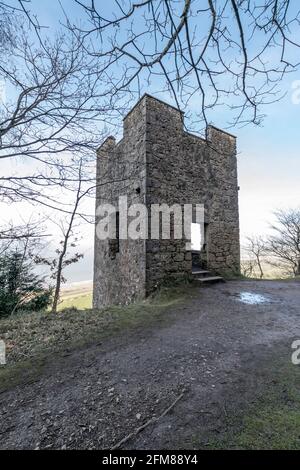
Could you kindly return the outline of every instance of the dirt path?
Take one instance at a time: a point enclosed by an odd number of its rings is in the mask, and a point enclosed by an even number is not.
[[[208,438],[221,432],[224,419],[231,413],[246,406],[273,383],[272,367],[281,361],[290,363],[292,341],[300,338],[300,287],[299,282],[243,281],[234,281],[202,289],[189,303],[164,314],[169,316],[167,324],[163,327],[146,329],[131,336],[115,336],[98,345],[62,357],[58,362],[50,364],[47,370],[39,380],[0,394],[0,449],[71,448],[110,448],[127,435],[152,418],[158,417],[184,392],[183,396],[169,412],[123,444],[122,448],[162,449],[169,448],[202,448],[207,444]],[[238,299],[238,294],[245,291],[264,294],[270,302],[257,305],[242,304]]]

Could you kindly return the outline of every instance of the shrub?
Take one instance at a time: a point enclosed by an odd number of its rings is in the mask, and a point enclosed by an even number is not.
[[[40,311],[46,309],[51,302],[51,298],[52,292],[50,288],[46,288],[44,284],[44,279],[34,272],[34,266],[32,260],[22,252],[15,250],[0,256],[0,316],[8,315],[20,311]]]

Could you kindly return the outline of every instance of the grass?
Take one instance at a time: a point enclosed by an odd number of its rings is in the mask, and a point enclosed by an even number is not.
[[[163,314],[169,308],[181,303],[194,294],[193,286],[185,285],[170,289],[162,289],[155,295],[142,302],[135,303],[128,306],[115,306],[100,310],[86,309],[79,310],[75,308],[65,309],[55,314],[49,312],[39,313],[25,313],[6,318],[0,320],[0,338],[5,341],[7,362],[6,366],[0,366],[0,391],[20,382],[31,380],[43,370],[45,364],[53,355],[72,350],[97,342],[112,335],[139,328],[143,329],[157,323],[164,324],[171,319]]]
[[[74,307],[78,309],[91,309],[92,307],[92,293],[86,293],[88,294],[62,296],[62,300],[59,305],[58,310],[61,311],[65,309],[74,308]]]
[[[287,362],[287,363],[273,371],[274,364],[270,367],[275,378],[272,382],[271,386],[265,391],[264,395],[256,399],[252,405],[242,413],[228,418],[224,426],[226,430],[218,438],[211,439],[206,447],[210,449],[233,449],[256,450],[300,450],[300,393],[299,389],[300,377],[300,368]]]

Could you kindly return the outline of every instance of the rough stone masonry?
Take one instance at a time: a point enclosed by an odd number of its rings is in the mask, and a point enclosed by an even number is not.
[[[230,134],[209,125],[204,139],[184,131],[182,112],[172,106],[146,94],[138,102],[124,119],[124,127],[123,138],[118,142],[112,137],[107,138],[97,151],[97,184],[96,207],[103,203],[111,203],[117,207],[119,196],[128,196],[128,205],[135,203],[143,203],[149,208],[154,204],[203,204],[205,208],[205,247],[199,256],[204,266],[219,274],[238,272],[240,268],[240,254],[236,138]],[[112,239],[100,240],[95,235],[94,278],[94,308],[112,304],[125,304],[140,298],[144,298],[158,286],[177,278],[190,275],[192,270],[192,252],[186,250],[186,239],[152,240]]]

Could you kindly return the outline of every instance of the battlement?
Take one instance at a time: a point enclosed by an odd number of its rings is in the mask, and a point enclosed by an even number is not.
[[[141,120],[145,122],[146,127],[153,125],[160,125],[164,120],[163,125],[169,127],[174,126],[176,130],[181,132],[186,136],[196,139],[204,143],[209,143],[217,139],[232,140],[236,140],[236,136],[211,124],[208,125],[205,132],[205,136],[201,136],[185,130],[184,125],[184,112],[172,105],[147,93],[145,93],[137,102],[133,107],[126,115],[123,119],[123,138],[117,142],[114,136],[108,136],[105,140],[99,147],[97,153],[105,148],[111,148],[120,144],[128,132],[131,132],[132,127],[137,123],[141,124]]]

